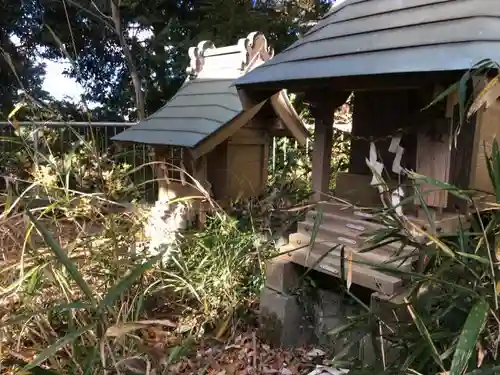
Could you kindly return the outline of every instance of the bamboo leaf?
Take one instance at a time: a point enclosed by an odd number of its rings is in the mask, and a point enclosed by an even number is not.
[[[349,251],[348,260],[347,281],[347,290],[350,290],[350,288],[352,284],[353,263],[353,250],[351,250]]]
[[[495,365],[495,366],[487,368],[477,369],[467,373],[464,375],[498,375],[498,374],[500,371],[500,365]]]
[[[467,364],[476,346],[476,343],[483,328],[489,311],[489,306],[487,302],[483,300],[481,300],[473,306],[463,327],[453,358],[449,375],[461,375],[466,369]]]
[[[431,241],[442,251],[451,258],[456,259],[456,255],[451,248],[450,248],[436,237],[430,234],[423,230],[417,225],[416,225],[410,221],[407,222],[412,226],[415,231],[422,235],[426,237]]]
[[[85,281],[82,276],[79,272],[74,263],[69,257],[67,253],[58,242],[52,236],[38,221],[31,213],[29,210],[26,210],[26,214],[32,222],[36,229],[41,233],[44,240],[54,253],[57,258],[63,265],[67,270],[70,275],[85,295],[92,301],[94,301],[94,297],[92,292],[89,286]]]
[[[149,259],[148,261],[137,266],[126,276],[118,283],[111,288],[101,302],[99,307],[99,311],[102,311],[106,308],[113,305],[116,301],[123,293],[125,291],[131,287],[137,279],[143,275],[145,271],[149,270],[153,265],[161,259],[168,249],[165,249],[159,253],[155,256]]]
[[[94,328],[96,323],[83,327],[70,333],[56,341],[56,342],[47,348],[42,351],[36,358],[25,366],[24,369],[26,371],[30,370],[38,366],[51,357],[58,351],[66,345],[73,341],[79,337],[86,332]]]
[[[439,365],[443,372],[445,371],[444,365],[441,359],[441,357],[434,344],[430,334],[427,328],[421,318],[417,314],[409,302],[407,298],[404,299],[407,305],[408,310],[417,328],[421,335],[428,345],[431,350],[431,353],[436,363]]]
[[[500,75],[498,75],[490,81],[481,91],[476,97],[471,105],[467,114],[467,118],[473,116],[484,104],[486,109],[496,102],[497,99],[500,95]]]
[[[61,375],[56,372],[52,370],[45,369],[39,366],[34,366],[36,367],[31,368],[29,374],[30,375]],[[19,366],[21,367],[25,367],[28,363],[25,361],[16,358],[12,359],[8,358],[10,359],[4,359],[3,361],[3,365],[5,369],[9,366],[14,364]],[[18,372],[18,374],[23,374],[22,372]]]
[[[426,110],[431,107],[433,106],[447,97],[452,93],[457,90],[459,83],[458,81],[450,86],[444,91],[437,96],[432,102],[422,109],[422,111]]]

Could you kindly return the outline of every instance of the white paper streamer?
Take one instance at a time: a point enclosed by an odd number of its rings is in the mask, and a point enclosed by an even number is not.
[[[391,143],[389,147],[389,152],[394,153],[395,153],[395,157],[392,166],[392,171],[397,174],[401,174],[403,171],[403,169],[401,165],[402,156],[404,152],[404,148],[400,146],[401,139],[401,135],[397,135],[397,136],[392,137]]]
[[[392,137],[390,146],[389,147],[389,152],[394,153],[396,153],[398,149],[400,146],[401,136],[399,135]]]
[[[378,190],[382,193],[383,191],[383,187],[380,180],[379,181],[379,176],[381,176],[383,169],[384,165],[377,160],[377,154],[375,144],[371,141],[370,146],[369,159],[365,159],[367,164],[372,170],[373,175],[372,179],[370,183],[371,186],[377,185]]]
[[[401,165],[402,156],[404,151],[405,150],[401,147],[398,147],[398,148],[396,151],[395,157],[393,161],[392,167],[392,171],[397,174],[401,174],[403,173],[403,169]]]
[[[398,186],[398,188],[394,190],[391,194],[391,204],[395,211],[398,216],[403,216],[402,206],[400,204],[403,197],[404,199],[404,192],[402,188]]]

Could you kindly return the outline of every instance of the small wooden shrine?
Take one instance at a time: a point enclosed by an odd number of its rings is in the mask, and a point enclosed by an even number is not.
[[[157,161],[165,162],[159,170],[159,199],[167,200],[187,196],[199,196],[197,189],[186,175],[192,175],[218,202],[259,195],[267,182],[267,163],[270,137],[276,135],[292,136],[301,144],[305,145],[308,134],[284,91],[280,90],[271,96],[256,102],[247,97],[233,86],[232,82],[271,58],[274,54],[262,32],[252,32],[246,38],[240,39],[236,45],[216,48],[212,42],[204,41],[189,49],[190,64],[186,81],[175,95],[160,109],[149,117],[114,137],[116,141],[143,143],[153,145]]]
[[[500,13],[492,14],[492,0],[441,1],[347,0],[332,10],[301,39],[274,58],[236,81],[236,85],[249,97],[260,100],[282,88],[305,95],[315,119],[315,130],[312,173],[312,185],[318,205],[299,226],[298,233],[290,235],[290,243],[285,250],[289,251],[294,262],[307,266],[314,266],[323,272],[340,278],[340,249],[333,251],[318,264],[319,259],[336,245],[344,245],[346,257],[352,251],[353,259],[386,264],[410,270],[415,266],[415,256],[403,262],[390,262],[400,250],[398,243],[368,252],[358,252],[366,243],[362,235],[381,227],[362,207],[382,206],[383,202],[373,170],[382,173],[391,188],[404,185],[407,178],[401,169],[412,170],[419,174],[466,189],[492,190],[484,160],[483,142],[489,145],[500,128],[500,103],[482,109],[461,128],[457,140],[453,137],[459,125],[459,111],[456,93],[426,110],[422,110],[441,92],[459,79],[463,73],[485,57],[500,58],[498,50],[491,47],[500,43]],[[430,225],[418,202],[409,202],[399,210],[405,219],[428,231],[453,231],[469,209],[466,204],[447,192],[421,184],[424,200],[436,217]],[[329,190],[334,111],[354,92],[351,151],[348,172],[338,175],[334,192]],[[355,264],[352,269],[352,282],[386,295],[392,295],[404,287],[402,280],[365,265]],[[332,195],[349,201],[357,206],[347,210],[331,199]],[[313,245],[311,241],[314,226],[319,219],[320,223]],[[386,202],[394,196],[394,190],[385,192]],[[403,254],[409,254],[413,249],[403,249]]]

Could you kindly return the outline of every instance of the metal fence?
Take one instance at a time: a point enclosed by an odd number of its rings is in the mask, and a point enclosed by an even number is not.
[[[151,167],[145,165],[153,161],[151,154],[151,149],[148,145],[140,144],[127,144],[111,141],[111,138],[134,124],[130,123],[102,122],[97,123],[81,122],[74,122],[68,123],[62,122],[48,121],[43,123],[25,122],[20,122],[16,124],[22,137],[35,152],[31,155],[36,159],[37,155],[45,155],[53,153],[62,154],[69,151],[76,146],[79,141],[93,146],[96,155],[105,155],[112,160],[118,163],[128,163],[135,171],[132,176],[134,183],[139,186],[143,194],[149,198],[153,197],[155,189],[154,179]],[[287,156],[289,152],[298,148],[297,142],[293,140],[274,137],[270,146],[269,175],[274,176],[277,169],[277,164],[287,163]],[[0,155],[5,157],[24,145],[19,145],[16,130],[9,122],[0,122]],[[5,167],[5,159],[0,159],[0,172],[3,176],[6,172]],[[17,171],[9,171],[15,175]]]
[[[36,163],[38,158],[53,155],[67,154],[76,149],[79,145],[87,148],[91,147],[91,152],[99,157],[105,157],[118,163],[128,163],[134,172],[130,175],[134,182],[145,196],[149,198],[153,196],[155,190],[153,172],[148,163],[152,161],[150,147],[142,144],[123,144],[111,141],[112,137],[128,128],[133,123],[101,122],[97,123],[79,122],[66,123],[62,122],[45,122],[41,123],[25,122],[18,122],[18,133],[22,137],[16,137],[16,130],[13,125],[7,122],[0,122],[0,171],[2,175],[8,174],[17,175],[18,171],[9,169],[7,158],[14,155],[17,150],[33,150],[30,156]],[[19,143],[21,139],[25,144]]]

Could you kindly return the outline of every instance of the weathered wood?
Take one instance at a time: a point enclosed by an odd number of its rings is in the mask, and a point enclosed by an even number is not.
[[[240,198],[248,198],[254,196],[258,196],[262,191],[267,181],[263,180],[262,166],[265,155],[265,145],[243,144],[233,144],[228,146],[228,164],[229,194],[233,199]]]
[[[323,90],[327,96],[338,93],[345,93],[348,95],[354,91],[358,92],[369,91],[383,91],[413,89],[418,89],[425,85],[442,82],[445,87],[459,79],[461,74],[460,72],[416,72],[414,73],[404,73],[396,75],[382,74],[374,76],[363,76],[337,77],[317,79],[304,79],[287,81],[286,86],[288,92],[299,93]],[[283,88],[283,83],[279,82],[264,82],[254,86],[245,86],[245,91],[253,97],[264,97],[269,96]]]
[[[397,249],[393,247],[386,247],[382,249],[378,249],[367,252],[360,252],[358,249],[345,244],[344,253],[346,263],[349,255],[352,251],[352,260],[354,263],[358,262],[361,267],[373,268],[363,263],[367,263],[381,265],[402,270],[410,271],[412,266],[412,259],[407,260],[401,259],[396,260]],[[322,235],[316,239],[314,244],[311,244],[311,239],[310,235],[299,233],[295,233],[290,236],[289,245],[301,250],[305,249],[311,253],[320,256],[332,256],[337,258],[341,257],[341,253],[338,241],[325,240]],[[357,284],[355,279],[353,283]]]
[[[369,184],[373,176],[365,174],[358,174],[347,172],[339,172],[337,175],[335,189],[335,196],[348,202],[355,205],[372,207],[375,206],[382,206],[382,202],[378,190]]]
[[[228,160],[228,156],[227,152],[228,146],[228,142],[226,141],[217,146],[213,151],[207,154],[207,176],[208,180],[212,186],[212,191],[214,195],[215,199],[219,201],[228,198],[229,190],[228,183],[229,183]]]
[[[450,182],[450,175],[453,138],[453,132],[451,120],[446,118],[446,114],[450,112],[450,108],[454,107],[456,100],[456,96],[451,96],[447,99],[445,111],[436,111],[436,116],[430,123],[423,124],[423,131],[419,132],[417,140],[416,172],[428,178],[447,183]],[[429,207],[442,209],[447,207],[448,201],[448,192],[444,189],[440,189],[432,183],[422,183],[420,186],[424,201]],[[436,87],[436,94],[440,92],[440,87]],[[439,115],[443,117],[437,117]]]
[[[327,198],[330,194],[329,185],[331,177],[331,161],[333,141],[333,117],[335,108],[331,106],[327,101],[322,103],[318,103],[311,107],[311,111],[315,119],[314,144],[312,159],[312,181],[313,199],[317,201]]]
[[[476,128],[476,134],[474,142],[474,151],[471,164],[470,187],[473,189],[477,189],[482,191],[491,193],[493,192],[493,188],[490,177],[487,170],[485,157],[490,155],[492,150],[493,141],[496,137],[500,142],[499,122],[500,124],[500,103],[498,101],[487,109],[480,109],[477,115]]]
[[[371,290],[378,291],[384,294],[393,294],[400,290],[404,284],[402,279],[388,275],[365,266],[358,265],[353,262],[352,267],[352,283],[362,286]],[[289,255],[294,262],[308,268],[311,267],[320,272],[339,278],[341,277],[341,261],[340,257],[333,254],[326,257],[317,254],[306,248],[297,249],[292,245],[286,245],[281,251],[289,251]],[[343,277],[347,279],[347,262],[345,262],[346,267],[344,267],[345,273]]]
[[[213,150],[213,149],[233,135],[246,124],[253,119],[264,105],[265,101],[259,103],[247,110],[242,112],[235,117],[228,123],[216,131],[211,133],[198,145],[193,150],[194,157],[197,158]]]

